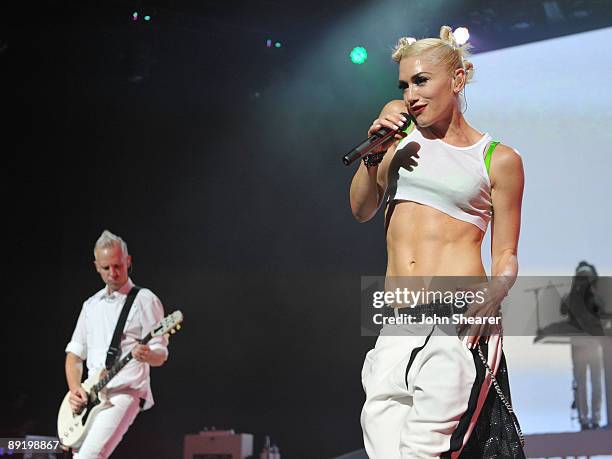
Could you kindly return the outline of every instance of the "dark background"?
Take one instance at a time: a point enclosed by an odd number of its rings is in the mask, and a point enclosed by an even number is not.
[[[0,54],[5,220],[4,256],[5,314],[2,435],[54,434],[57,409],[66,389],[63,369],[64,351],[83,301],[102,286],[92,266],[94,242],[105,227],[124,237],[134,258],[133,281],[152,290],[162,299],[167,312],[180,308],[185,314],[185,328],[171,341],[170,358],[163,368],[151,370],[156,407],[140,416],[113,457],[181,457],[183,435],[212,426],[256,434],[256,453],[267,433],[280,447],[284,458],[326,458],[362,447],[359,417],[363,396],[360,381],[362,358],[374,339],[361,337],[358,309],[360,275],[385,273],[385,257],[381,216],[368,225],[357,225],[350,214],[347,191],[354,169],[341,165],[340,156],[365,136],[367,128],[385,102],[397,96],[395,67],[388,54],[399,35],[436,36],[440,25],[466,25],[478,32],[474,41],[479,52],[611,25],[612,21],[604,1],[557,1],[561,19],[539,2],[462,2],[461,7],[441,2],[386,2],[375,6],[355,1],[150,2],[100,2],[50,1],[1,10]],[[347,60],[348,51],[355,45],[366,45],[371,56],[364,66],[355,66]],[[133,10],[152,15],[152,22],[132,21]],[[279,49],[264,46],[267,38],[283,43]],[[406,25],[385,27],[386,21],[404,21]]]

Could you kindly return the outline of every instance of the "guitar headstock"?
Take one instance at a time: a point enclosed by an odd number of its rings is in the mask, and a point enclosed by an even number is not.
[[[178,310],[165,317],[153,327],[153,329],[150,333],[151,337],[161,336],[170,334],[174,334],[178,330],[180,330],[183,320],[183,316],[182,311]]]

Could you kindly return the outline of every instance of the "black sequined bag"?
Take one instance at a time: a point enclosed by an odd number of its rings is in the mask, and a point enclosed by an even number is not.
[[[493,384],[488,394],[474,429],[460,455],[460,459],[525,459],[524,446],[524,438],[517,418],[512,408],[510,397],[508,374],[505,358],[503,353],[497,375],[494,375],[487,363],[480,344],[477,349],[479,359],[475,359],[491,376]]]

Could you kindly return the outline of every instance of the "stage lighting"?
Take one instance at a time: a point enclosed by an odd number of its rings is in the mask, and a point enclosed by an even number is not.
[[[266,46],[267,48],[271,48],[274,46],[277,49],[282,47],[282,43],[277,41],[273,45],[273,41],[271,39],[267,39],[266,42]]]
[[[469,39],[469,32],[467,28],[463,27],[458,27],[453,33],[454,37],[458,45],[462,45],[466,43]]]
[[[139,13],[136,11],[135,10],[132,14],[132,20],[134,21],[138,21],[139,17]],[[149,21],[153,18],[149,15],[144,15],[146,16],[143,16],[144,21]]]
[[[359,46],[352,49],[349,57],[354,64],[360,65],[366,62],[366,61],[368,57],[367,50],[363,47]]]

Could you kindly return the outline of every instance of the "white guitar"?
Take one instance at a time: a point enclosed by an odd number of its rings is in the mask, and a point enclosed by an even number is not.
[[[74,413],[69,403],[70,391],[65,396],[60,407],[57,420],[58,436],[63,446],[71,448],[78,448],[83,442],[94,419],[99,412],[111,405],[107,398],[105,388],[112,378],[129,362],[134,358],[130,352],[115,363],[105,375],[105,369],[92,376],[81,384],[88,395],[88,404],[78,413]],[[177,310],[160,321],[147,336],[139,342],[145,344],[155,337],[172,334],[179,330],[183,317],[182,312]]]

